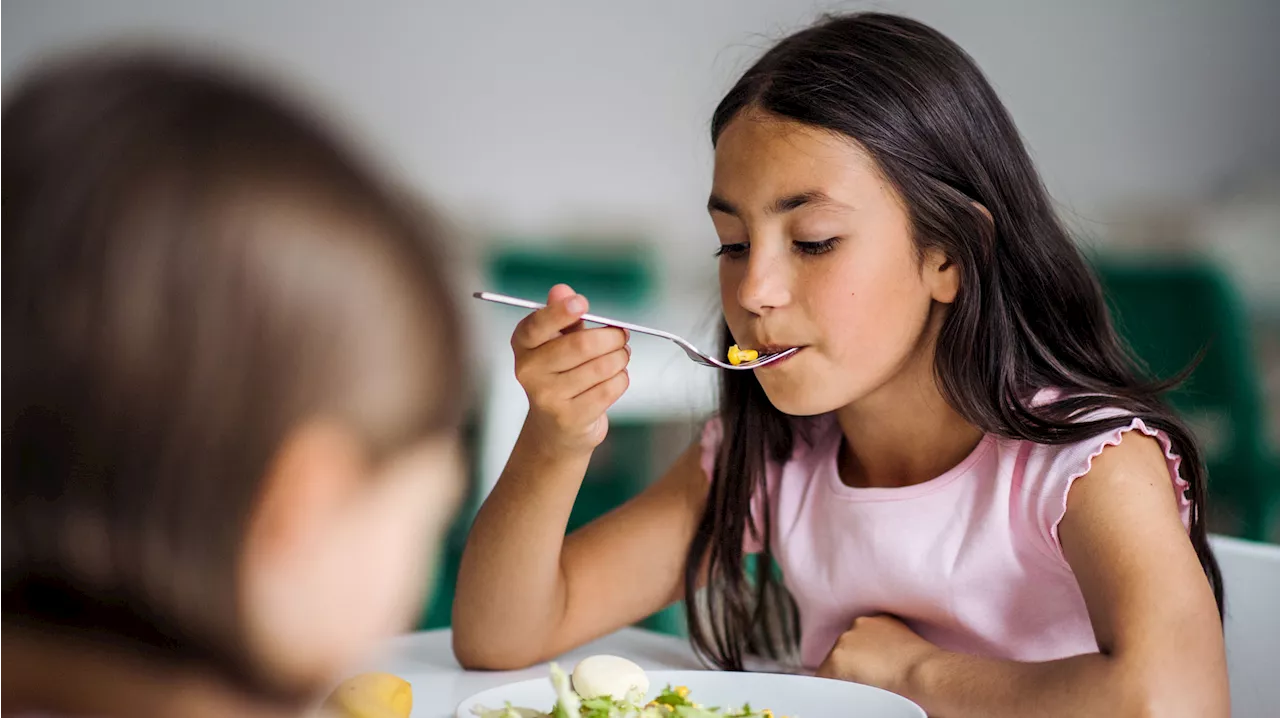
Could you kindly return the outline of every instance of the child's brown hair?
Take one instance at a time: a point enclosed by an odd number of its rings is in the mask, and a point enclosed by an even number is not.
[[[375,460],[457,425],[462,394],[459,323],[446,286],[437,233],[312,119],[254,84],[201,63],[156,54],[134,53],[73,58],[39,72],[7,98],[3,114],[3,457],[3,607],[5,623],[129,642],[169,660],[212,666],[242,681],[255,681],[236,593],[236,564],[267,466],[291,429],[315,416],[341,423],[362,439]]]

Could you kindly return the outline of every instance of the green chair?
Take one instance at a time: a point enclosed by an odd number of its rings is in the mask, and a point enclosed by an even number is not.
[[[595,307],[632,309],[651,300],[656,290],[658,261],[652,243],[635,240],[604,242],[515,238],[499,238],[487,259],[487,273],[495,291],[541,300],[553,285],[564,282],[591,299]]]
[[[1265,540],[1280,497],[1280,470],[1267,445],[1261,383],[1255,369],[1247,318],[1241,302],[1228,278],[1208,260],[1190,258],[1154,263],[1148,258],[1142,262],[1100,258],[1094,262],[1117,329],[1154,377],[1169,377],[1184,369],[1203,347],[1204,357],[1187,382],[1170,393],[1168,399],[1200,440],[1207,467],[1212,522],[1222,524],[1211,528],[1255,540]]]

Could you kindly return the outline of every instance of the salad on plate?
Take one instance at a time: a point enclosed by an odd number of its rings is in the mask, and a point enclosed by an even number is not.
[[[518,707],[508,704],[500,708],[479,707],[471,709],[476,718],[775,718],[769,709],[755,709],[748,705],[737,707],[702,706],[693,699],[685,686],[666,686],[652,699],[648,699],[649,681],[643,669],[629,660],[614,656],[594,656],[579,662],[571,677],[554,662],[550,667],[550,679],[557,698],[556,703],[546,712],[527,707]]]

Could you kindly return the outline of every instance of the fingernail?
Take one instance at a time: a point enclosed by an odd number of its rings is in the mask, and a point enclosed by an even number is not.
[[[629,344],[627,344],[623,346],[629,356],[632,354],[632,349]]]
[[[567,307],[570,312],[575,314],[583,312],[586,310],[586,301],[580,296],[576,296],[567,301]]]

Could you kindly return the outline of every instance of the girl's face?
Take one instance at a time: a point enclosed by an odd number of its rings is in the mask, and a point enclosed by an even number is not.
[[[369,464],[355,438],[335,426],[316,424],[299,429],[278,454],[252,525],[243,572],[244,604],[255,651],[283,685],[307,686],[328,681],[365,658],[381,641],[411,626],[421,611],[433,577],[436,554],[461,497],[464,483],[459,447],[452,435],[428,439],[375,467]]]
[[[904,205],[866,150],[847,137],[749,109],[730,122],[718,139],[709,209],[720,241],[719,271],[723,311],[737,345],[769,352],[801,346],[794,356],[755,372],[770,401],[783,413],[814,416],[855,403],[888,386],[928,377],[932,369],[932,345],[946,305],[955,299],[959,274],[938,251],[918,252]]]

